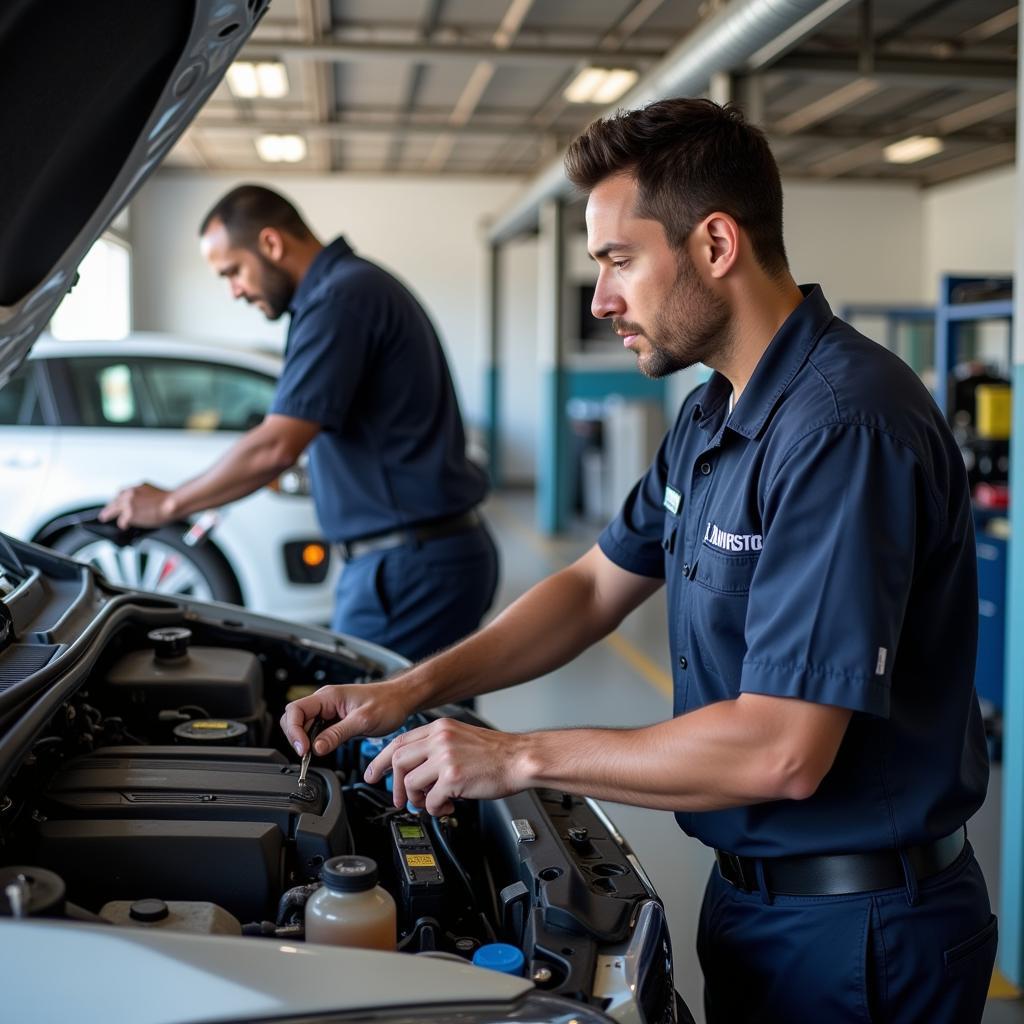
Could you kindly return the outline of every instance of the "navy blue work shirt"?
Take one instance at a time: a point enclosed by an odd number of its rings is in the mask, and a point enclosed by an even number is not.
[[[478,504],[488,492],[485,474],[466,457],[464,430],[450,374],[438,336],[422,306],[401,282],[376,265],[358,256],[340,236],[318,254],[297,288],[290,307],[291,316],[284,364],[270,412],[318,423],[322,428],[309,449],[312,490],[321,527],[330,542],[346,541],[463,513]]]
[[[666,580],[676,716],[748,692],[843,707],[854,712],[834,763],[814,796],[676,816],[682,828],[711,846],[752,857],[865,851],[922,843],[951,833],[981,805],[988,781],[987,753],[973,680],[977,637],[978,595],[972,516],[964,462],[936,405],[909,366],[835,317],[819,287],[812,286],[772,340],[730,415],[731,384],[718,373],[688,396],[652,465],[598,541],[605,556],[628,571]]]

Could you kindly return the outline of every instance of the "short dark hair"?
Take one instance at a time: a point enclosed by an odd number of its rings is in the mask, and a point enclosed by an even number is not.
[[[764,134],[746,121],[739,110],[704,99],[682,98],[656,101],[639,110],[619,111],[613,116],[595,121],[570,144],[565,160],[566,173],[574,185],[587,193],[606,178],[622,172],[632,175],[638,186],[638,215],[661,222],[672,247],[681,251],[690,232],[705,216],[717,210],[733,216],[750,238],[755,257],[767,273],[778,276],[788,268],[782,232],[782,190],[778,168]]]
[[[202,221],[199,232],[200,237],[206,233],[212,223],[218,220],[223,223],[233,244],[244,247],[253,247],[261,230],[270,227],[285,231],[299,239],[311,238],[312,233],[293,204],[280,194],[266,187],[252,184],[245,184],[235,188],[222,197],[209,211]]]

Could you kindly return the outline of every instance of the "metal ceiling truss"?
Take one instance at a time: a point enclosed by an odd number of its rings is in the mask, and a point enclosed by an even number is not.
[[[582,65],[623,66],[647,75],[622,102],[631,105],[701,87],[690,69],[724,67],[738,51],[743,58],[730,66],[730,91],[785,155],[784,168],[804,176],[877,175],[934,182],[1011,160],[1015,127],[1007,118],[1016,108],[1015,5],[965,0],[924,0],[903,4],[896,22],[879,27],[879,16],[889,11],[879,0],[729,0],[712,4],[706,16],[681,39],[652,23],[653,15],[667,11],[666,0],[633,0],[606,25],[584,25],[589,9],[582,3],[576,25],[545,24],[546,5],[532,0],[507,0],[498,24],[446,22],[444,0],[427,0],[417,8],[418,20],[384,23],[333,20],[331,0],[295,0],[295,16],[269,20],[243,50],[245,60],[285,60],[301,87],[297,95],[272,103],[219,96],[196,122],[181,148],[187,160],[209,170],[231,166],[211,140],[266,132],[301,133],[309,142],[306,170],[446,171],[519,172],[548,160],[594,115],[595,109],[568,104],[562,93]],[[363,87],[358,106],[335,94],[335,66],[391,62],[398,87],[386,103]],[[886,144],[911,134],[937,135],[949,142],[949,152],[918,167],[886,168],[879,155]],[[518,105],[496,74],[504,69],[535,69],[551,83],[546,93]],[[423,106],[430,70],[440,64],[465,68],[461,90],[440,106],[435,78],[430,78],[430,106]],[[733,14],[727,51],[712,29]],[[557,169],[553,161],[535,187],[539,194],[555,182]],[[390,137],[383,151],[378,143],[359,152],[359,140],[382,135]],[[775,28],[746,48],[742,40],[769,24]],[[942,31],[946,15],[960,17],[956,31]],[[977,10],[977,23],[964,28],[964,10]],[[821,152],[825,146],[844,141],[841,153]],[[908,90],[918,94],[908,106]]]

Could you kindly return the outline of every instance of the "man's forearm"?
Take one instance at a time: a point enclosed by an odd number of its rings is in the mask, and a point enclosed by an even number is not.
[[[615,801],[674,811],[707,811],[780,799],[800,799],[811,795],[831,765],[851,714],[844,709],[758,695],[744,695],[738,700],[722,701],[656,725],[629,730],[583,729],[522,734],[518,761],[522,788],[543,786]]]
[[[207,471],[171,491],[165,499],[161,510],[168,519],[180,518],[200,510],[220,506],[245,496],[270,482],[293,463],[294,459],[290,451],[271,433],[256,428],[246,434],[217,462]]]

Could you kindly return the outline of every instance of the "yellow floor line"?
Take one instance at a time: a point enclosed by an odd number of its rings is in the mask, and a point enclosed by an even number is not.
[[[988,998],[999,1000],[1015,1000],[1021,998],[1022,992],[1003,975],[998,968],[994,968],[988,991]]]
[[[626,662],[657,690],[671,700],[673,696],[673,684],[670,675],[660,666],[636,647],[619,632],[614,632],[606,638],[605,642]]]

